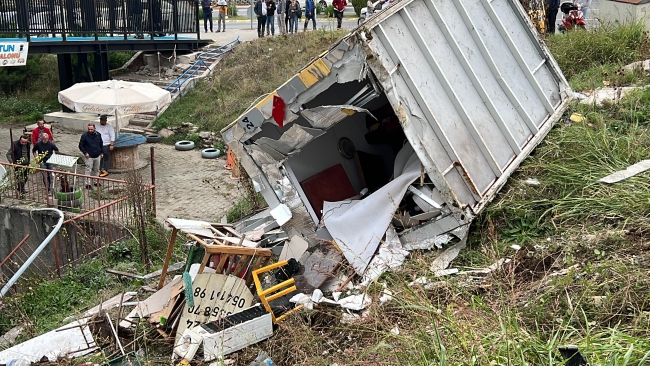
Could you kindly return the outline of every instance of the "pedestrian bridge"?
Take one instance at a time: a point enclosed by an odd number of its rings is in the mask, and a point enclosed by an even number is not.
[[[108,51],[194,51],[211,42],[200,39],[199,16],[199,4],[197,0],[0,0],[0,40],[7,42],[29,42],[29,54],[56,54],[58,58],[61,89],[65,89],[76,82],[90,80],[77,80],[73,75],[71,56],[77,55],[85,60],[88,54],[94,54],[94,69],[91,80],[108,80]]]

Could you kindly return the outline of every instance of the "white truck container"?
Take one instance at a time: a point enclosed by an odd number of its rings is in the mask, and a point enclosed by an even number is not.
[[[318,229],[324,225],[359,273],[363,272],[389,226],[393,226],[406,249],[428,248],[465,235],[470,222],[489,202],[560,117],[571,99],[571,90],[556,62],[516,0],[400,0],[375,14],[275,91],[251,108],[222,132],[223,137],[271,208],[274,216],[287,232],[330,237]]]

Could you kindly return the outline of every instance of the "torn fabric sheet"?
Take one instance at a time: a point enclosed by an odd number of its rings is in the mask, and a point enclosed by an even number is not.
[[[331,214],[325,211],[325,204],[323,215],[325,225],[348,261],[359,275],[363,275],[367,267],[391,221],[394,213],[405,194],[408,187],[420,174],[419,169],[408,172],[396,178],[363,200],[357,203],[342,213],[338,212]]]
[[[212,238],[214,237],[214,232],[212,231],[212,227],[210,223],[204,221],[192,220],[181,219],[175,218],[169,218],[165,220],[171,225],[177,229],[182,231],[186,233],[193,234],[205,237]]]
[[[650,169],[650,160],[643,160],[639,162],[628,167],[624,170],[618,171],[600,179],[599,182],[607,183],[612,184],[626,179],[636,175]]]
[[[396,268],[402,265],[409,253],[408,251],[404,250],[396,232],[392,225],[390,225],[386,233],[386,240],[380,244],[378,253],[372,259],[364,275],[360,286],[365,287],[373,281],[380,277],[383,272]]]
[[[326,106],[320,106],[302,111],[302,116],[315,128],[326,129],[334,125],[344,119],[358,112],[361,113],[366,113],[376,119],[367,109],[357,107],[350,105],[328,105]]]
[[[97,347],[94,341],[93,336],[87,324],[87,318],[66,325],[0,352],[0,364],[9,364],[12,360],[23,359],[33,363],[39,362],[43,356],[47,357],[50,362],[55,362],[61,357],[79,357],[85,355],[94,351]]]
[[[324,132],[318,129],[310,128],[294,124],[277,140],[266,137],[261,137],[256,140],[256,144],[261,147],[265,145],[285,155],[287,155],[301,148],[317,137],[323,134]]]

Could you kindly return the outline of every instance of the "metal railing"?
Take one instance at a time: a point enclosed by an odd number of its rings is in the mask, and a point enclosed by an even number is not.
[[[56,207],[65,213],[65,218],[60,229],[52,239],[52,244],[34,259],[30,267],[30,273],[40,275],[61,275],[65,268],[87,257],[100,254],[109,244],[129,239],[133,235],[130,230],[137,219],[135,205],[143,205],[148,216],[155,217],[155,184],[138,184],[120,180],[88,176],[69,172],[27,167],[0,162],[7,171],[4,178],[0,182],[0,201],[4,204],[27,204],[42,206]],[[0,259],[0,286],[4,286],[7,280],[16,274],[37,249],[33,242],[29,244],[28,235],[18,243],[10,243],[8,256]],[[51,174],[52,188],[48,194],[46,174]],[[62,189],[75,180],[77,184],[70,189]],[[91,189],[85,189],[86,178],[90,181]],[[24,230],[37,233],[42,229],[37,227],[33,230]],[[49,221],[45,218],[38,222],[45,224]],[[132,199],[137,195],[141,200]],[[24,194],[20,191],[24,186]]]
[[[182,74],[178,78],[168,85],[165,89],[173,93],[179,92],[179,93],[182,98],[182,89],[183,85],[196,76],[197,73],[204,68],[208,70],[215,59],[233,50],[242,43],[237,36],[236,39],[228,43],[217,48],[206,51],[198,55],[196,61]]]
[[[0,0],[0,34],[11,34],[29,38],[34,35],[43,36],[61,37],[65,40],[66,36],[91,36],[95,38],[106,35],[123,35],[126,40],[127,35],[148,34],[152,35],[194,33],[199,35],[198,18],[198,0]]]

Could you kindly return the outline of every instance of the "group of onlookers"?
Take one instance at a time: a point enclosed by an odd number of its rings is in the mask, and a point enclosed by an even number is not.
[[[217,0],[215,4],[212,0],[201,0],[201,4],[203,15],[204,29],[207,34],[208,30],[208,22],[210,31],[213,32],[213,10],[215,7],[218,11],[217,26],[217,32],[225,32],[226,30],[225,26],[226,26],[227,9],[228,5],[226,0]]]
[[[109,175],[110,161],[110,154],[114,150],[115,134],[113,127],[107,123],[107,115],[101,115],[99,126],[92,123],[88,124],[87,131],[82,134],[78,147],[83,156],[85,164],[85,175],[95,177],[104,177]],[[31,135],[24,134],[17,140],[13,142],[6,155],[8,162],[25,167],[30,166],[31,156],[38,160],[39,166],[44,169],[53,170],[53,166],[49,161],[50,157],[59,150],[53,141],[52,131],[46,126],[44,120],[39,120]],[[28,168],[17,168],[15,171],[16,189],[22,196],[26,193],[25,184],[28,178]],[[43,171],[43,181],[49,193],[52,188],[52,179],[50,173]],[[92,189],[90,178],[85,178],[85,185],[86,189]],[[98,186],[98,181],[93,185]]]
[[[304,10],[298,0],[276,0],[257,0],[254,10],[257,17],[258,27],[258,37],[271,36],[275,35],[275,19],[277,15],[280,36],[281,35],[297,33],[299,29],[299,21],[304,17],[304,24],[303,31],[306,31],[310,20],[312,24],[312,29],[316,30],[316,5],[314,0],[304,0]],[[344,11],[347,4],[347,0],[334,0],[332,4],[334,8],[334,14],[337,20],[337,29],[340,29]]]

